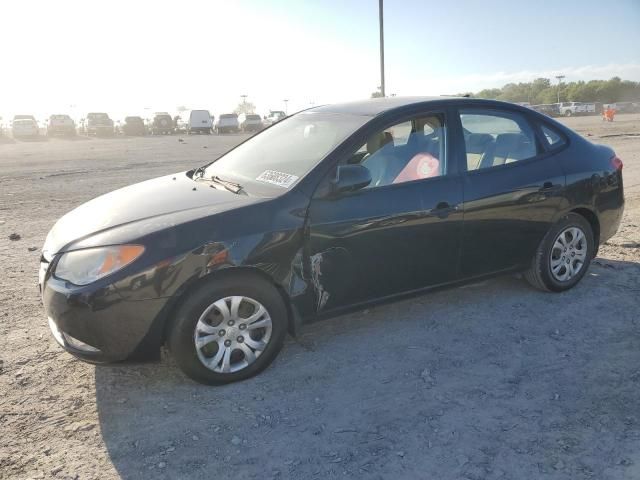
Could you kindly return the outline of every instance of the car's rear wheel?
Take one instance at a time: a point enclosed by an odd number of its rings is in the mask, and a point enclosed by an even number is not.
[[[547,291],[561,292],[569,289],[576,285],[586,273],[594,254],[595,248],[592,228],[587,220],[579,214],[570,213],[555,224],[543,239],[532,261],[532,265],[525,275],[530,284],[539,289]]]
[[[206,283],[197,288],[179,308],[168,338],[168,347],[182,371],[191,378],[202,383],[214,385],[224,384],[250,378],[265,369],[276,357],[282,346],[287,329],[287,310],[280,295],[273,286],[257,277],[242,275],[229,275]]]

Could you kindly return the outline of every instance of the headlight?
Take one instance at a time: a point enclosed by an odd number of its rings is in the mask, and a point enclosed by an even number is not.
[[[115,246],[92,248],[64,253],[59,260],[55,269],[54,276],[77,285],[86,285],[115,272],[123,268],[131,263],[139,257],[144,251],[144,247],[139,245],[124,245],[120,246]]]

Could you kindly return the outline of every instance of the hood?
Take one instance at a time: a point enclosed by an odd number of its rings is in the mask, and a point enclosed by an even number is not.
[[[71,243],[90,237],[100,237],[102,233],[127,226],[129,235],[136,237],[178,224],[263,200],[261,198],[251,197],[213,188],[207,182],[194,182],[185,172],[157,178],[122,188],[93,199],[71,211],[58,220],[47,236],[43,250],[46,259],[63,250]],[[83,242],[73,248],[93,246]],[[99,239],[97,239],[90,244],[99,245]]]

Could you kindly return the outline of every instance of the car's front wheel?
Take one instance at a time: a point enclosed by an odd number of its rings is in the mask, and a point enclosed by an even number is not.
[[[587,220],[581,215],[574,213],[570,213],[555,224],[543,239],[532,261],[532,265],[525,275],[530,284],[539,289],[548,291],[561,292],[569,289],[576,285],[585,274],[594,255],[595,247],[592,228]]]
[[[262,371],[274,360],[282,346],[287,329],[287,310],[281,297],[274,287],[261,279],[242,275],[230,275],[207,282],[196,289],[179,308],[168,338],[168,346],[177,363],[186,375],[201,383],[216,385],[247,379]]]

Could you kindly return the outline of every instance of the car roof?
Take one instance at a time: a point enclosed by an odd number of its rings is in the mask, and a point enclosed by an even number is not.
[[[521,109],[525,108],[512,103],[504,102],[494,100],[476,99],[464,97],[442,96],[410,96],[408,97],[392,97],[368,99],[364,100],[344,103],[325,105],[305,110],[305,112],[340,113],[367,116],[374,116],[394,110],[397,110],[414,105],[434,103],[442,104],[451,103],[470,105],[482,105],[486,107],[513,107]]]

